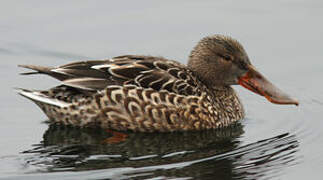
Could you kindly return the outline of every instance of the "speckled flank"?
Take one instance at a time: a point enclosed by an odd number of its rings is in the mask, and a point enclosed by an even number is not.
[[[243,117],[243,111],[240,105],[239,100],[231,88],[227,91],[222,91],[216,92],[217,97],[222,97],[212,104],[212,97],[208,96],[204,93],[200,96],[186,96],[180,95],[163,90],[161,91],[156,91],[152,89],[145,89],[131,85],[124,86],[110,86],[103,91],[92,96],[73,103],[67,107],[62,108],[43,104],[39,104],[43,111],[47,114],[49,118],[58,123],[62,123],[68,125],[72,125],[84,127],[91,126],[100,126],[103,128],[110,128],[118,130],[129,130],[147,132],[159,131],[163,132],[168,131],[199,130],[226,126]],[[225,107],[226,111],[217,111],[217,109]]]

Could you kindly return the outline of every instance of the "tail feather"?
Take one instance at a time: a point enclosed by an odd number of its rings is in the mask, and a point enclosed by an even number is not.
[[[28,69],[33,70],[33,72],[20,73],[21,75],[25,75],[40,74],[46,74],[57,79],[62,81],[68,78],[69,76],[66,75],[52,70],[56,68],[51,67],[31,65],[17,65],[20,67]]]
[[[55,106],[60,107],[65,107],[69,105],[71,103],[69,103],[59,100],[52,98],[39,91],[33,91],[25,89],[20,88],[16,88],[17,93],[33,101],[37,104],[46,104]]]
[[[36,71],[35,73],[43,73],[47,74],[50,73],[50,72],[52,68],[50,67],[41,66],[31,65],[19,65],[17,66],[29,69]]]

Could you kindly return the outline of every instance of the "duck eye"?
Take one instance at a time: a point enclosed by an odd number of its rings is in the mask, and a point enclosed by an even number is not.
[[[217,55],[223,59],[227,61],[231,61],[233,59],[232,56],[231,56],[227,54],[222,54],[218,53]]]
[[[230,61],[232,59],[230,55],[224,55],[222,56],[223,58],[224,59],[228,61]]]
[[[230,61],[231,59],[232,58],[228,55],[225,55],[223,56],[225,60]]]

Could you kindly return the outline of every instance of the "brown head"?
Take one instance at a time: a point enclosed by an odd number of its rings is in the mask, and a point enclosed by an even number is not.
[[[194,71],[197,75],[208,87],[213,88],[235,85],[239,84],[248,89],[258,94],[266,97],[270,102],[278,104],[293,104],[298,105],[297,101],[291,98],[276,87],[271,83],[261,74],[252,65],[247,54],[242,46],[238,41],[227,36],[219,35],[214,35],[203,38],[192,51],[188,63],[189,68]]]

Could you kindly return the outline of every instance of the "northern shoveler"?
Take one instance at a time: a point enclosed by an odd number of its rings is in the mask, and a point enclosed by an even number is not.
[[[130,55],[120,56],[105,60],[84,61],[72,63],[57,67],[47,67],[28,65],[19,65],[22,67],[34,70],[35,71],[21,74],[46,74],[61,81],[61,85],[45,91],[34,91],[19,89],[19,93],[35,102],[45,113],[53,123],[57,123],[82,127],[97,126],[107,129],[149,132],[158,131],[162,132],[171,131],[199,130],[217,128],[227,126],[244,117],[243,107],[237,95],[231,85],[240,85],[264,97],[272,103],[281,104],[293,104],[298,105],[297,101],[291,98],[273,85],[251,65],[249,58],[243,47],[238,41],[224,35],[214,35],[203,38],[191,52],[187,66],[161,57]]]

